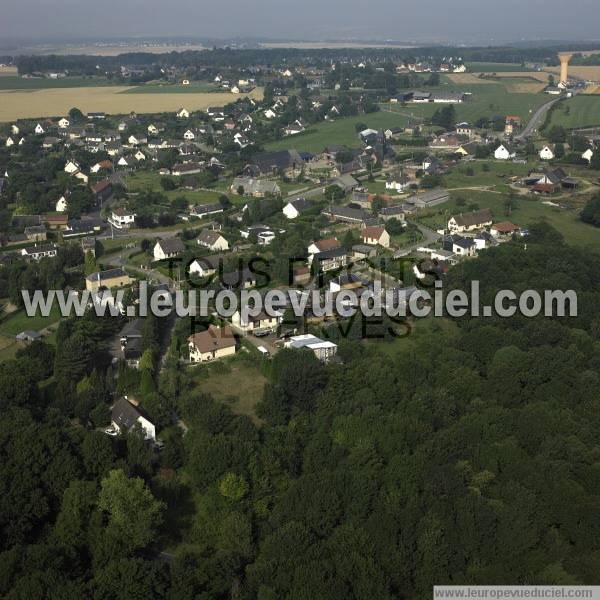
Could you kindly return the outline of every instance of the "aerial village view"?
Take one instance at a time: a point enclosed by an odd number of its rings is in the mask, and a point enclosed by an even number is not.
[[[506,32],[502,42],[379,36],[376,25],[361,37],[288,31],[265,36],[251,21],[241,34],[129,37],[89,35],[71,42],[71,30],[46,42],[16,41],[16,33],[0,25],[0,448],[0,596],[10,599],[251,599],[600,598],[600,535],[600,44],[589,35],[557,38],[553,30],[527,41]],[[147,296],[159,296],[165,306],[201,290],[208,293],[187,312],[144,310]],[[472,296],[476,281],[479,306],[460,311],[433,293],[441,289]],[[79,301],[77,314],[58,303],[31,306],[34,293]],[[514,596],[480,595],[482,586],[514,586]],[[10,0],[6,22],[18,28],[23,9]],[[571,301],[565,313],[553,310],[557,289]],[[365,306],[379,302],[398,310],[372,316]],[[517,595],[531,585],[566,595]],[[577,14],[582,24],[598,22],[598,8]],[[265,299],[274,295],[284,299],[274,310]],[[344,311],[320,310],[326,299]],[[459,9],[446,26],[466,19]],[[248,296],[265,304],[249,311]]]

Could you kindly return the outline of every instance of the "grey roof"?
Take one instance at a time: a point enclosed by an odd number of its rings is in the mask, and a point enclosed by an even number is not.
[[[191,210],[191,214],[197,215],[201,215],[206,214],[217,212],[223,212],[224,208],[220,203],[214,203],[210,204],[203,204],[194,206]]]
[[[124,277],[127,275],[124,270],[120,267],[112,269],[93,273],[87,276],[86,279],[90,281],[98,281],[98,282],[109,279],[117,277]]]
[[[160,240],[157,243],[162,249],[165,254],[169,254],[181,252],[185,251],[185,247],[182,241],[178,238],[168,238],[170,239]]]
[[[312,205],[309,199],[303,198],[298,198],[289,202],[298,212],[302,212],[304,210],[308,210]]]
[[[325,212],[325,214],[337,219],[355,222],[362,222],[371,217],[372,215],[362,210],[346,206],[335,206]]]
[[[121,398],[114,405],[111,412],[111,419],[121,428],[129,429],[137,423],[139,417],[147,418],[138,407],[136,407],[129,402],[126,398]]]

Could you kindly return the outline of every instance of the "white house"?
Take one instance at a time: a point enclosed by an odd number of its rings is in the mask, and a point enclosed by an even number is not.
[[[212,251],[225,251],[229,250],[229,242],[217,231],[207,229],[203,229],[196,240],[197,244]]]
[[[135,222],[135,213],[130,212],[122,208],[116,208],[112,210],[111,216],[108,220],[110,224],[119,229],[130,228]]]
[[[137,426],[142,430],[145,440],[156,440],[156,435],[155,426],[136,404],[134,404],[125,397],[123,397],[116,402],[111,411],[111,423],[113,428],[118,432],[125,432]]]
[[[70,120],[64,117],[58,121],[58,124],[59,128],[64,129],[68,128],[70,125]]]
[[[373,226],[369,226],[364,228],[360,231],[361,239],[361,243],[369,245],[380,245],[386,248],[390,247],[390,236],[384,227]]]
[[[539,155],[540,159],[545,160],[553,160],[555,156],[554,152],[550,146],[546,145],[539,151]]]
[[[284,207],[282,211],[285,216],[290,220],[299,217],[302,213],[311,208],[311,204],[309,200],[305,198],[298,198],[287,203]]]
[[[462,213],[451,217],[448,222],[447,227],[451,233],[461,233],[483,229],[492,225],[493,221],[491,213],[488,209],[482,209],[477,211],[473,211],[469,213]]]
[[[39,123],[38,122],[34,130],[37,135],[41,135],[45,133],[45,130],[43,126]]]
[[[137,151],[134,155],[134,157],[138,162],[147,160],[145,155],[141,150],[137,150]]]
[[[501,144],[494,152],[494,157],[498,160],[508,160],[516,156],[515,152],[510,149],[505,145]]]
[[[218,266],[217,262],[214,257],[201,257],[203,258],[196,259],[190,264],[188,269],[189,273],[201,277],[208,277],[214,275]]]
[[[245,333],[252,333],[256,334],[276,332],[283,319],[283,312],[279,311],[271,311],[276,313],[272,316],[262,310],[257,316],[243,315],[239,310],[233,315],[231,320],[233,325]]]
[[[183,134],[183,138],[188,141],[191,141],[195,139],[196,135],[194,131],[190,129],[189,129]]]
[[[594,154],[594,151],[590,148],[589,148],[582,154],[582,158],[590,162]]]
[[[193,335],[188,338],[189,358],[190,362],[204,362],[211,361],[235,354],[236,350],[236,339],[230,327],[224,327],[222,328],[211,325],[206,331],[200,332]]]
[[[58,212],[64,212],[66,211],[68,206],[67,201],[64,195],[57,200],[55,207],[55,211]]]
[[[43,258],[51,257],[55,257],[57,254],[57,246],[51,243],[49,244],[45,244],[35,245],[30,247],[24,248],[20,251],[22,256],[31,260],[39,261]]]
[[[159,240],[155,245],[153,249],[153,255],[155,260],[163,260],[176,257],[185,250],[185,246],[181,240],[177,238],[171,238],[163,240]]]
[[[190,118],[190,113],[187,109],[182,107],[177,111],[176,116],[179,118]]]
[[[268,120],[273,119],[277,117],[278,116],[276,112],[271,108],[269,108],[264,111],[264,115]]]
[[[80,167],[78,163],[74,161],[70,160],[68,160],[64,168],[65,173],[71,174],[71,175],[80,170]]]
[[[14,145],[15,143],[12,137],[8,137],[5,143],[6,148],[7,147],[10,147]]]
[[[12,124],[11,127],[11,132],[13,135],[17,135],[20,133],[20,129],[18,125],[16,124]]]

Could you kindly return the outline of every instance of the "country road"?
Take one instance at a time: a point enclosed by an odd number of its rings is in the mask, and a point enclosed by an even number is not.
[[[554,104],[559,101],[560,98],[556,98],[544,104],[537,109],[528,123],[521,133],[515,137],[515,140],[522,141],[526,140],[537,128],[545,117],[547,113]]]

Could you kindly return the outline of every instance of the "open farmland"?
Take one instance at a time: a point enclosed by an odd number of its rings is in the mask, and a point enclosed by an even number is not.
[[[68,77],[56,79],[38,77],[34,78],[25,78],[8,74],[0,77],[0,90],[34,90],[47,89],[70,88],[105,87],[112,85],[107,79],[99,77]]]
[[[5,90],[0,92],[0,122],[11,121],[20,118],[36,118],[65,115],[74,105],[85,112],[102,111],[111,114],[123,114],[134,110],[139,113],[153,113],[175,111],[183,105],[189,110],[203,110],[212,105],[226,104],[244,95],[234,96],[230,93],[208,93],[186,94],[184,103],[181,94],[176,93],[144,94],[128,94],[129,87],[113,86],[115,87],[103,87],[50,89],[23,91]],[[262,89],[257,88],[247,95],[257,99],[262,97]]]
[[[18,72],[16,67],[10,66],[0,66],[0,77],[8,77],[17,76]]]
[[[590,95],[578,95],[560,104],[552,111],[551,120],[551,125],[561,126],[567,128],[579,128],[596,126],[600,126],[600,98]]]
[[[583,80],[596,81],[600,81],[600,66],[575,66],[569,65],[569,75]],[[548,70],[555,74],[560,74],[560,67],[549,67]]]
[[[469,71],[473,73],[500,72],[532,71],[532,69],[529,69],[518,63],[505,63],[483,62],[467,62],[466,65]]]

